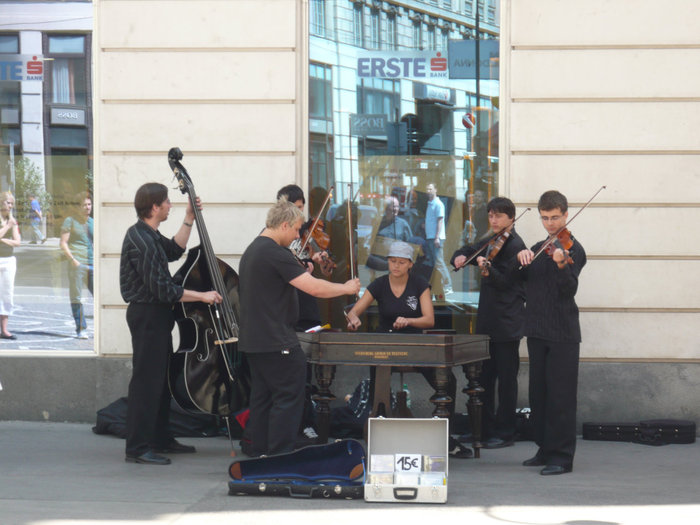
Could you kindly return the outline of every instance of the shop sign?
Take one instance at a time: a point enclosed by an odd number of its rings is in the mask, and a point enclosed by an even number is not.
[[[361,78],[400,78],[415,79],[448,78],[448,64],[447,59],[440,51],[404,51],[384,52],[367,50],[358,52],[357,65],[357,75]]]
[[[53,107],[51,110],[51,124],[82,126],[85,126],[85,111],[81,109],[65,108],[57,108]]]
[[[386,136],[387,115],[383,114],[350,114],[350,130],[352,136]]]
[[[40,55],[0,55],[0,81],[43,81],[43,57]]]
[[[476,45],[474,40],[449,40],[448,45],[449,71],[449,78],[454,79],[476,79]],[[481,80],[499,80],[499,40],[479,40],[479,76]]]

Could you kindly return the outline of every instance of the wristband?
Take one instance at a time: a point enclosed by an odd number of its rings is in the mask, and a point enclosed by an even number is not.
[[[193,225],[193,223],[188,223],[185,221],[183,221],[183,225],[187,226],[188,227],[192,227]]]

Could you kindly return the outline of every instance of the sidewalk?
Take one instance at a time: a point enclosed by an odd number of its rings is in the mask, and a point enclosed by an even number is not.
[[[229,496],[227,492],[227,468],[231,461],[228,438],[181,439],[197,447],[198,454],[173,456],[170,466],[150,466],[124,463],[124,441],[115,437],[93,435],[90,425],[62,423],[0,422],[0,525],[130,524],[161,523],[184,525],[312,524],[316,525],[375,524],[383,520],[392,525],[420,523],[425,525],[478,524],[554,524],[585,525],[696,524],[700,518],[700,444],[659,446],[579,440],[574,473],[559,476],[541,477],[537,468],[522,467],[520,463],[534,454],[534,443],[522,441],[509,448],[482,451],[482,459],[450,460],[448,504],[370,504],[360,500],[332,500]]]

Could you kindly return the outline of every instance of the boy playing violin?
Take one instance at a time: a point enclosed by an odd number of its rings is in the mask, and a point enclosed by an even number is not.
[[[538,203],[540,218],[549,238],[534,245],[531,250],[523,250],[518,253],[518,259],[523,268],[527,300],[525,332],[530,363],[529,384],[529,396],[535,441],[539,448],[535,456],[523,462],[523,466],[545,466],[539,474],[554,475],[572,472],[576,443],[576,416],[579,349],[581,338],[578,310],[574,297],[577,291],[579,274],[586,263],[586,254],[580,243],[571,236],[568,250],[555,239],[546,254],[538,255],[544,244],[566,232],[568,205],[566,197],[553,189],[542,194]]]
[[[484,448],[502,448],[513,444],[516,430],[517,376],[519,368],[519,343],[523,334],[525,294],[523,284],[517,270],[517,254],[526,247],[514,228],[516,207],[510,199],[496,196],[487,205],[488,219],[492,236],[480,239],[476,243],[462,247],[453,254],[451,264],[457,269],[464,267],[467,263],[477,265],[482,273],[476,329],[476,333],[490,335],[489,353],[491,358],[483,363],[481,381],[484,390]],[[498,407],[495,401],[496,382],[498,385]]]

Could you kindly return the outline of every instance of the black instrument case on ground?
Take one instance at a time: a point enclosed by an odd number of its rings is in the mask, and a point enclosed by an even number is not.
[[[324,445],[308,446],[290,453],[236,461],[229,466],[229,495],[280,495],[303,498],[333,498],[354,499],[363,498],[365,477],[365,450],[358,440],[347,439]]]
[[[583,439],[609,441],[632,442],[657,446],[669,444],[690,444],[696,441],[696,423],[686,420],[664,419],[654,419],[652,420],[643,420],[638,423],[595,423],[589,422],[583,423]]]

